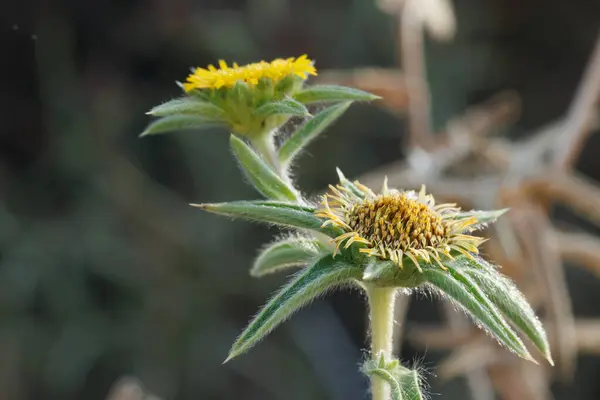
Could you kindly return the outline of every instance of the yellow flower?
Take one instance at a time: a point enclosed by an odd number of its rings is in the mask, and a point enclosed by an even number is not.
[[[441,261],[443,257],[453,258],[451,254],[453,250],[472,258],[472,254],[478,254],[478,247],[485,239],[466,234],[479,222],[474,218],[455,218],[460,209],[454,204],[444,204],[436,205],[433,196],[426,194],[424,186],[418,194],[413,191],[399,191],[387,188],[386,181],[381,194],[376,194],[365,186],[355,181],[355,191],[340,185],[336,187],[330,186],[331,192],[323,196],[320,209],[316,211],[317,216],[327,219],[323,225],[333,225],[343,229],[344,233],[332,240],[336,244],[334,255],[338,252],[341,245],[345,242],[344,248],[348,248],[354,243],[363,244],[359,251],[373,257],[391,260],[402,268],[405,255],[420,270],[419,259],[426,262],[436,262],[442,269],[446,269]]]
[[[278,58],[270,62],[262,61],[239,67],[235,62],[230,68],[224,60],[219,60],[219,70],[210,64],[207,69],[203,68],[196,68],[192,74],[188,76],[186,83],[184,83],[184,91],[189,92],[195,89],[218,89],[222,87],[232,88],[236,82],[244,82],[249,85],[256,85],[261,78],[267,78],[277,82],[291,75],[305,79],[310,75],[318,75],[312,60],[308,59],[305,54],[297,58],[292,57],[285,59]]]

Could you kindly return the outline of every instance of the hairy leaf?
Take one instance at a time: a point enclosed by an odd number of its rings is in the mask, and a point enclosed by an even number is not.
[[[401,365],[398,360],[394,360],[387,362],[381,354],[377,359],[369,360],[362,366],[362,372],[366,375],[372,378],[374,376],[384,380],[390,385],[391,391],[391,396],[392,400],[422,400],[425,398],[422,392],[421,381],[417,370],[412,370]]]
[[[471,278],[452,267],[451,262],[444,262],[449,271],[443,271],[438,268],[427,268],[423,270],[423,274],[426,280],[434,287],[460,305],[474,320],[482,325],[500,343],[520,356],[528,360],[533,360],[521,340],[496,308]]]
[[[318,242],[300,237],[293,236],[273,243],[262,250],[256,259],[253,266],[250,271],[250,274],[255,277],[259,277],[293,267],[301,266],[305,265],[315,258],[319,254],[318,247]]]
[[[241,354],[260,341],[277,326],[291,316],[294,312],[331,289],[350,283],[354,279],[359,278],[361,273],[360,268],[335,260],[330,254],[316,261],[313,265],[302,271],[290,282],[283,287],[262,309],[250,323],[234,343],[226,360],[227,361]]]
[[[295,94],[294,98],[298,101],[305,104],[320,102],[360,101],[372,101],[380,98],[381,97],[360,90],[346,87],[333,85],[314,85],[316,86],[311,86]]]
[[[266,197],[277,200],[283,200],[298,201],[298,196],[294,189],[284,182],[262,158],[249,146],[241,139],[234,135],[230,135],[230,145],[235,156],[246,175],[255,188]]]
[[[371,378],[374,376],[384,380],[390,385],[391,391],[391,400],[403,400],[402,389],[401,382],[389,371],[384,368],[374,367],[375,368],[364,369],[366,375],[370,376]]]
[[[463,219],[468,218],[475,217],[478,222],[478,224],[469,227],[468,231],[473,231],[485,228],[489,224],[494,222],[501,216],[510,209],[506,208],[505,209],[493,210],[486,211],[478,210],[465,211],[457,213],[451,218],[456,219]]]
[[[285,165],[290,163],[299,152],[347,110],[351,103],[350,101],[324,109],[308,121],[288,138],[282,145],[279,151],[279,160],[281,164]]]
[[[304,117],[310,115],[307,108],[301,103],[291,98],[287,98],[279,101],[271,102],[265,104],[261,106],[254,111],[254,114],[261,117],[266,117],[274,115],[286,115]]]
[[[163,133],[173,131],[181,130],[204,129],[217,126],[220,124],[202,117],[189,115],[174,115],[172,116],[164,117],[149,124],[145,130],[139,136],[146,136],[146,135]]]
[[[364,268],[363,277],[363,281],[370,282],[377,286],[384,287],[393,287],[414,288],[419,286],[425,282],[422,273],[413,265],[411,260],[406,257],[404,261],[404,266],[401,268],[395,263],[391,261],[384,261],[372,257]]]
[[[400,379],[403,395],[403,400],[424,400],[425,397],[422,391],[421,380],[419,376],[418,371],[414,370],[410,370],[409,372],[401,375]]]
[[[232,217],[284,226],[317,231],[325,234],[331,237],[335,237],[340,234],[340,230],[332,226],[322,227],[324,221],[320,218],[314,215],[314,209],[304,206],[289,203],[270,201],[233,201],[235,202],[198,204],[191,205],[213,213]]]
[[[368,263],[364,270],[363,275],[363,280],[368,281],[375,281],[385,276],[392,275],[399,269],[397,265],[393,262],[382,262],[375,259]]]
[[[208,102],[192,97],[184,97],[182,98],[174,99],[155,107],[150,110],[147,114],[155,116],[184,115],[193,115],[202,117],[208,120],[214,120],[218,121],[223,119],[225,112],[220,108]]]
[[[465,269],[464,272],[474,280],[485,294],[507,319],[530,339],[532,343],[536,346],[549,362],[553,365],[550,348],[545,331],[542,324],[539,320],[525,297],[509,279],[494,271],[479,269]]]

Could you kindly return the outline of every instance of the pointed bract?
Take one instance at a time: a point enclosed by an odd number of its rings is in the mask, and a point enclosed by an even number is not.
[[[340,185],[350,192],[354,195],[361,199],[365,199],[366,193],[360,189],[357,185],[346,178],[340,168],[336,168],[336,172],[337,172],[340,183]]]
[[[509,207],[504,209],[486,211],[482,210],[463,211],[455,214],[453,218],[456,219],[464,219],[475,218],[478,223],[470,226],[467,232],[471,232],[477,230],[485,228],[488,225],[496,221],[502,215],[509,211]]]

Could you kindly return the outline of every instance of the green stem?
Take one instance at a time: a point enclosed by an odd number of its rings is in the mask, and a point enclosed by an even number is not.
[[[367,286],[366,291],[369,303],[370,321],[371,359],[377,359],[382,353],[387,362],[392,359],[392,351],[394,320],[394,306],[395,302],[396,288]],[[389,400],[390,396],[390,388],[388,383],[380,377],[373,375],[371,378],[371,386],[372,400]]]
[[[298,195],[296,202],[299,204],[305,204],[305,202],[297,191],[294,184],[291,180],[287,171],[279,162],[278,158],[278,154],[273,141],[273,133],[257,135],[255,138],[251,140],[251,143],[254,148],[263,158],[275,172],[295,190]]]
[[[280,168],[278,163],[276,150],[273,141],[272,134],[263,134],[258,136],[251,141],[253,146],[256,150],[273,169],[275,171],[280,175]]]

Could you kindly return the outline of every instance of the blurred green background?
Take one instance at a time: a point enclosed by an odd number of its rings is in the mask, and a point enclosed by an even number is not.
[[[256,281],[247,272],[257,248],[269,241],[276,230],[208,215],[188,206],[189,202],[223,201],[258,197],[244,181],[230,156],[225,131],[187,132],[137,139],[149,119],[144,113],[155,105],[181,94],[174,81],[184,79],[191,66],[203,66],[220,58],[241,63],[308,54],[319,70],[397,65],[396,22],[369,0],[265,0],[37,1],[5,1],[0,16],[1,69],[0,128],[0,399],[104,399],[113,383],[123,376],[136,376],[148,390],[163,399],[367,399],[367,381],[357,372],[365,344],[365,301],[358,292],[336,293],[300,312],[247,355],[221,366],[231,343],[257,309],[286,277],[272,276]],[[522,118],[509,134],[517,137],[565,113],[600,27],[600,1],[530,0],[454,1],[459,30],[453,43],[427,43],[428,73],[432,91],[434,124],[439,129],[452,117],[503,88],[515,89],[523,98]],[[296,175],[305,193],[316,194],[336,178],[337,165],[351,178],[403,156],[404,121],[373,105],[357,104],[310,149],[296,166]],[[582,356],[574,383],[554,386],[556,398],[600,399],[600,360]],[[469,398],[460,379],[441,385],[435,378],[435,365],[442,354],[418,351],[406,345],[401,356],[408,361],[419,360],[427,370],[432,393],[455,399]],[[568,273],[570,284],[578,287],[573,299],[576,314],[599,315],[599,283],[580,271]],[[591,139],[577,167],[591,178],[600,179],[600,139]],[[422,298],[411,305],[408,321],[435,321],[440,317],[436,299]]]

